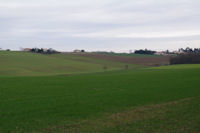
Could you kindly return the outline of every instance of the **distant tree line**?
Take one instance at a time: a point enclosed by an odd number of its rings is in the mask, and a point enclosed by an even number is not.
[[[31,47],[30,52],[44,54],[52,54],[59,53],[59,52],[51,48],[47,49],[39,48],[32,48]]]
[[[147,54],[152,55],[156,53],[156,51],[149,50],[145,49],[146,50],[139,49],[141,50],[137,50],[133,53],[138,54]]]
[[[176,56],[174,56],[170,57],[170,64],[200,64],[200,48],[195,48],[193,49],[188,47],[184,49],[183,48],[179,49],[179,54]]]
[[[170,57],[170,64],[200,64],[200,53],[186,53],[184,54],[178,54],[180,55]]]
[[[9,49],[5,49],[5,50],[1,48],[0,47],[0,51],[12,51]]]
[[[200,53],[200,48],[195,48],[193,49],[188,47],[184,49],[183,48],[179,49],[180,52],[185,53]]]

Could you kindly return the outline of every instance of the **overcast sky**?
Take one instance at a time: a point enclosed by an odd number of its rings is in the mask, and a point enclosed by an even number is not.
[[[158,50],[170,49],[171,50],[189,46],[190,47],[200,47],[200,0],[0,0],[0,47],[6,49],[8,48],[15,49],[30,47],[35,47],[52,48],[64,51],[70,51],[76,49],[83,49],[91,51],[101,50],[123,52],[143,48]]]

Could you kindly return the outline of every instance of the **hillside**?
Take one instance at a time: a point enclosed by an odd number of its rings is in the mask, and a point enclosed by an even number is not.
[[[79,132],[84,133],[93,132],[97,133],[146,132],[150,133],[161,132],[167,133],[170,132],[179,132],[183,133],[194,132],[200,132],[200,113],[199,115],[200,108],[199,104],[200,92],[199,86],[200,64],[176,65],[163,65],[168,63],[168,57],[159,56],[135,55],[113,55],[101,53],[63,53],[47,55],[24,52],[0,52],[0,124],[0,133],[9,132],[19,133],[23,132],[46,133],[52,132],[62,133],[66,132],[75,133]],[[106,66],[107,70],[102,68]],[[128,69],[124,67],[128,65]]]
[[[169,64],[169,56],[164,56],[150,55],[134,54],[120,54],[114,53],[116,54],[112,54],[106,53],[108,54],[102,53],[80,53],[82,54],[78,54],[78,55],[86,57],[95,58],[99,60],[100,59],[102,59],[112,61],[126,63],[130,64],[134,64],[146,66],[154,66],[165,65]]]
[[[103,60],[101,59],[97,60],[92,58],[86,57],[82,57],[77,55],[67,54],[66,54],[44,55],[25,52],[0,52],[0,76],[23,76],[50,75],[68,74],[79,73],[84,73],[97,72],[106,71],[102,68],[106,65],[107,71],[112,70],[114,70],[123,69],[124,67],[127,63]],[[136,67],[136,65],[131,65],[130,63],[130,68],[132,67]]]
[[[49,75],[72,74],[79,73],[83,73],[100,72],[105,71],[125,69],[125,66],[128,65],[128,68],[131,69],[136,67],[147,66],[157,64],[164,64],[169,63],[166,61],[168,61],[166,57],[147,57],[143,58],[143,56],[141,57],[134,56],[132,57],[126,57],[109,55],[95,54],[79,54],[67,53],[63,53],[48,55],[24,52],[7,52],[3,51],[5,52],[0,52],[0,76],[30,76]]]

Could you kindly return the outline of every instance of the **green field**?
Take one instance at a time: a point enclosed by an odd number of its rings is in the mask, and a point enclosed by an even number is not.
[[[49,55],[37,54],[25,52],[7,52],[3,51],[5,52],[0,52],[0,76],[33,76],[54,75],[66,74],[83,73],[99,72],[106,71],[102,68],[106,65],[108,71],[111,70],[116,70],[123,69],[124,67],[127,63],[118,62],[103,60],[96,60],[92,58],[79,56],[78,55],[70,54],[61,54]],[[137,65],[131,64],[129,64],[129,67],[132,68],[137,67]]]
[[[183,133],[194,132],[200,132],[200,89],[199,85],[200,79],[200,65],[181,65],[150,68],[145,68],[134,65],[128,70],[123,69],[124,64],[120,62],[112,62],[104,60],[94,60],[90,58],[73,55],[57,54],[59,55],[41,55],[28,53],[10,52],[0,53],[1,64],[0,69],[0,133],[15,132],[29,132],[38,133],[48,132],[91,133],[97,132],[102,133],[111,133],[156,132],[179,132]],[[110,67],[111,72],[102,70],[102,65],[107,63]],[[42,71],[47,67],[47,71]],[[65,68],[70,65],[69,69]],[[77,69],[73,68],[77,65]]]

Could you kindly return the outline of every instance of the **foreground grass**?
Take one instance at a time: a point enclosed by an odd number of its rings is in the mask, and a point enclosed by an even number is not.
[[[121,132],[130,133],[153,133],[158,132],[167,133],[171,132],[182,133],[187,133],[192,132],[196,133],[200,132],[200,113],[199,115],[200,109],[200,100],[199,96],[194,98],[189,98],[177,101],[175,101],[163,104],[158,104],[152,105],[133,108],[130,108],[125,111],[112,114],[106,114],[97,119],[87,119],[70,125],[59,125],[52,127],[47,128],[38,132],[57,132],[62,133],[66,132],[75,133],[79,132],[84,133],[123,133]]]
[[[0,77],[0,132],[26,132],[39,131],[51,126],[71,124],[87,119],[92,119],[96,120],[104,114],[113,114],[124,111],[128,108],[144,106],[152,104],[160,104],[190,97],[196,97],[200,96],[199,82],[200,68],[190,69],[142,69],[113,72],[109,72],[92,74],[85,74],[66,76],[27,77]],[[112,127],[108,127],[105,131],[116,131]],[[159,124],[159,121],[148,119],[156,127],[153,122]],[[191,113],[195,118],[196,114]],[[125,128],[122,123],[122,129]],[[198,106],[195,107],[198,111]]]

